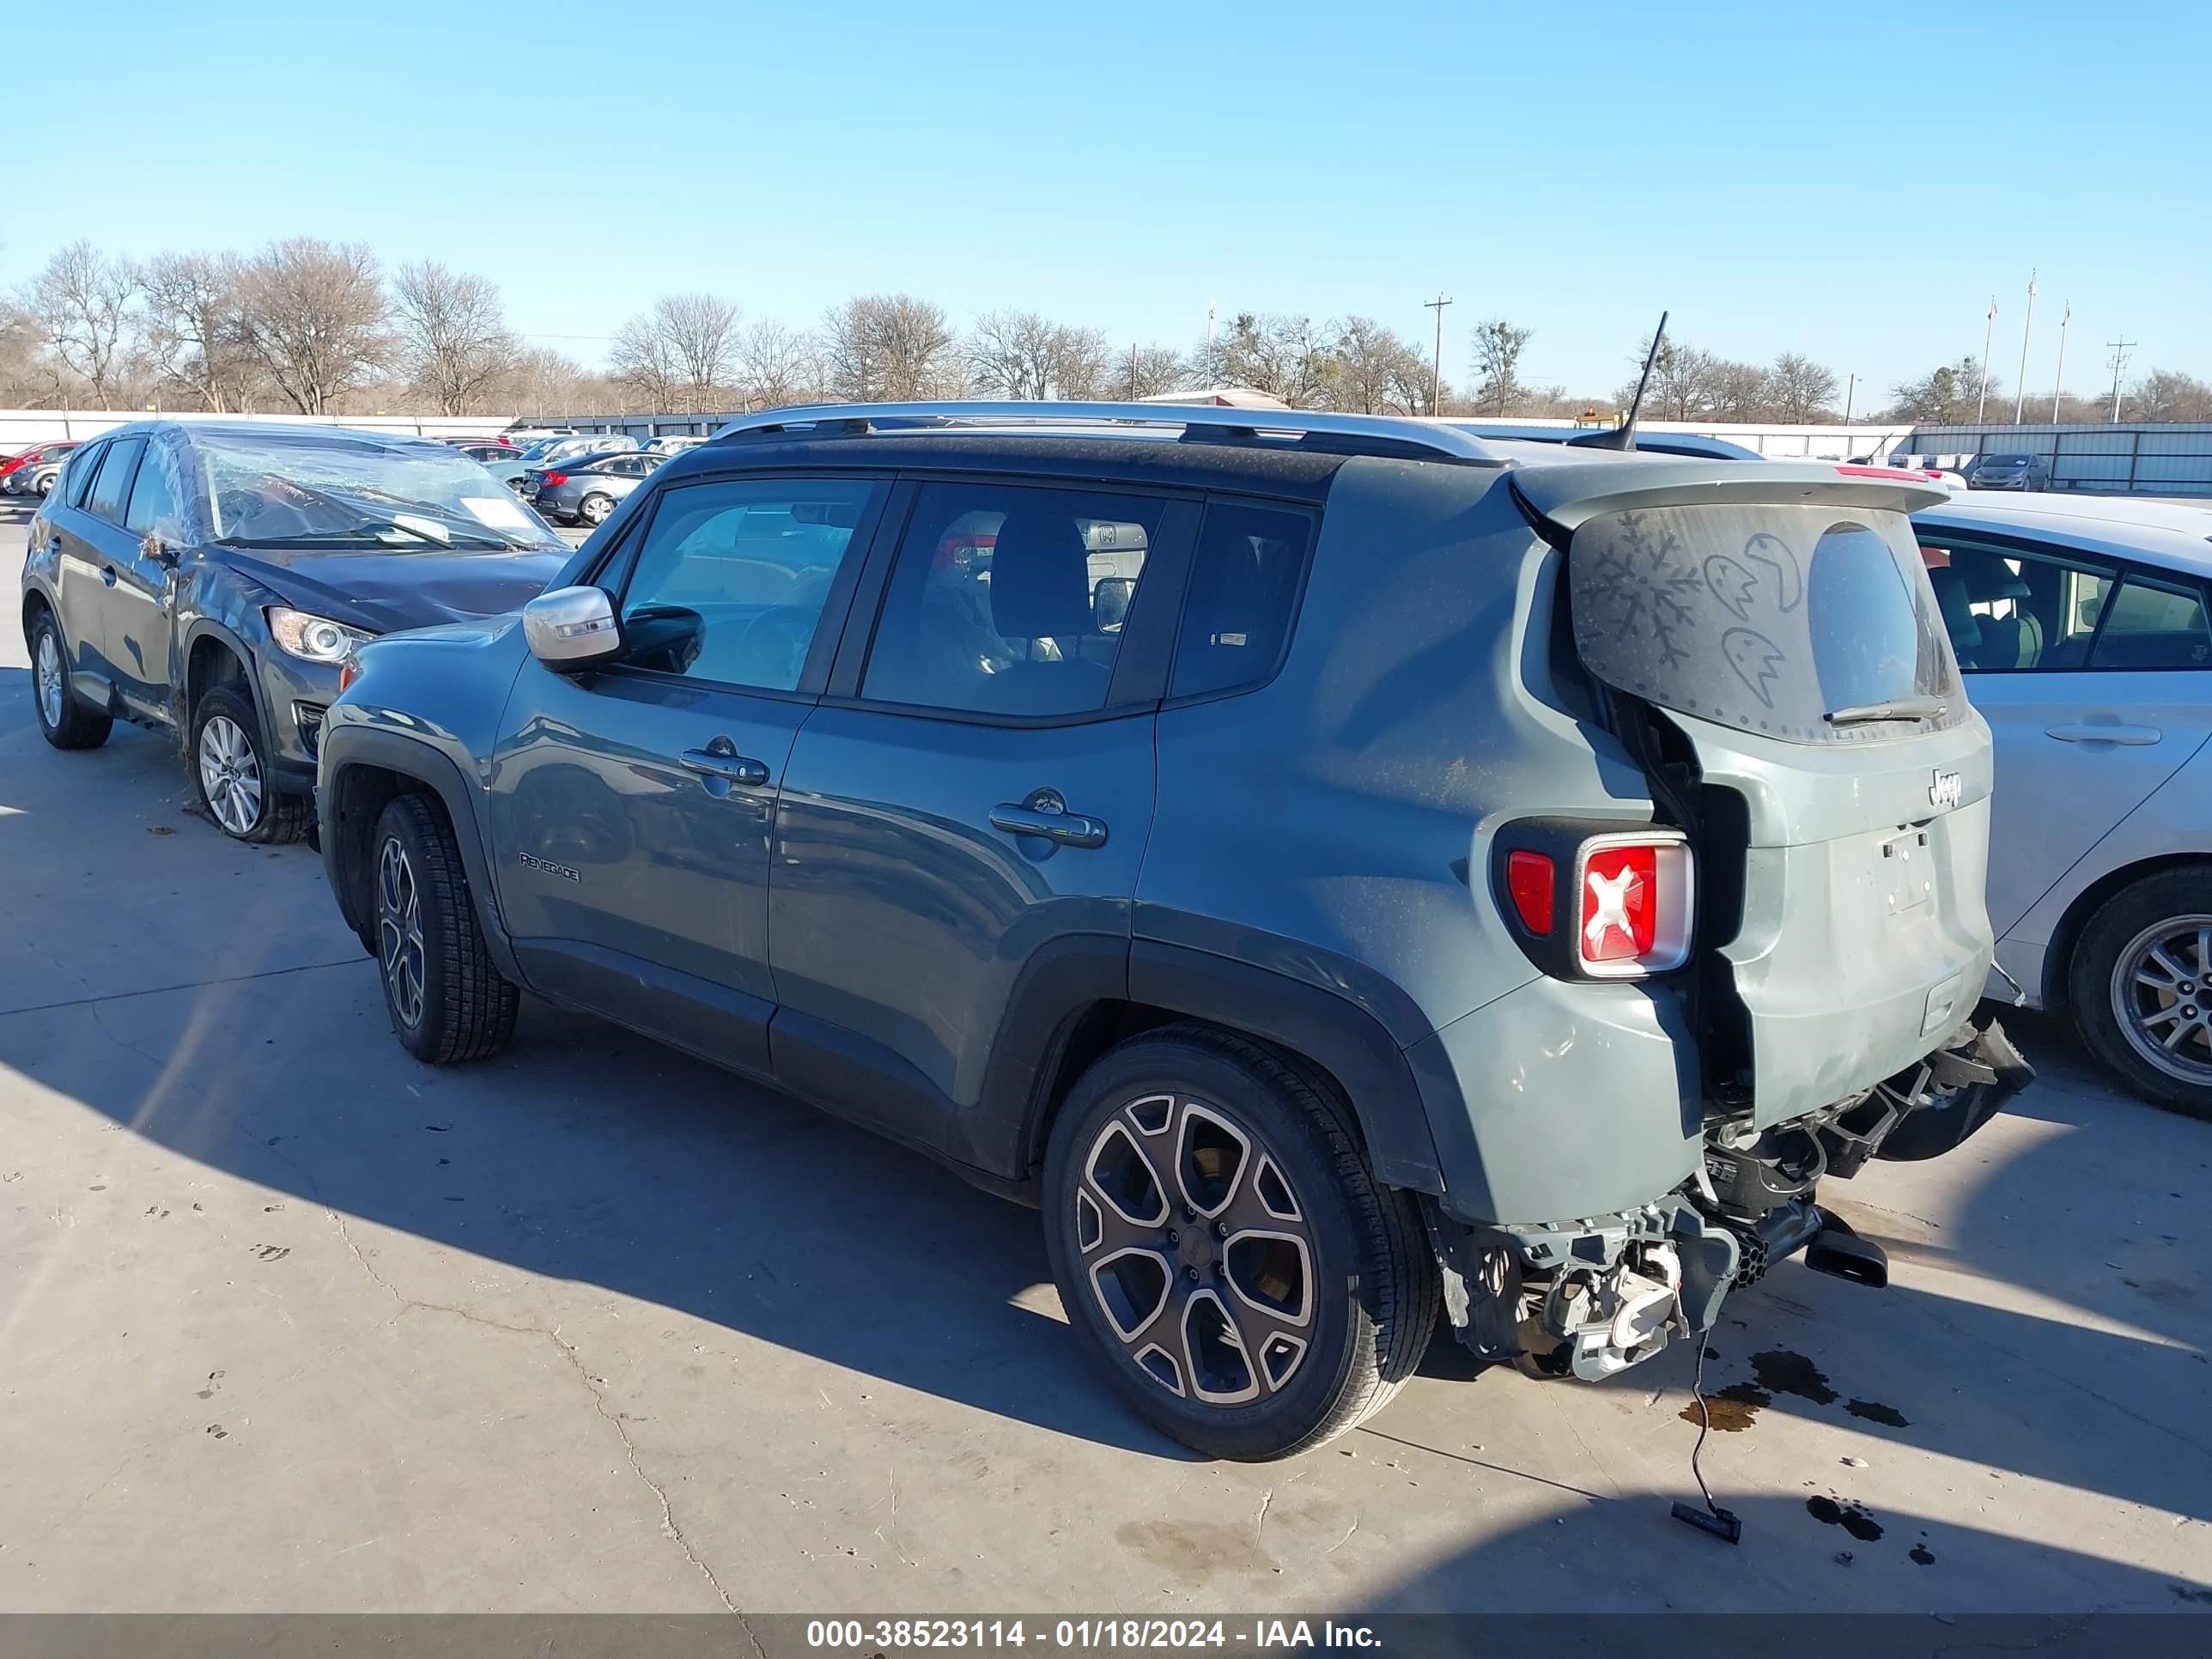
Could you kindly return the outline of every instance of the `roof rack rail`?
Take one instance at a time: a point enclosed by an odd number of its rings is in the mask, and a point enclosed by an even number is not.
[[[1368,441],[1384,453],[1419,452],[1457,461],[1502,465],[1498,453],[1472,433],[1394,416],[1335,414],[1298,410],[1091,401],[946,401],[799,405],[750,413],[720,428],[714,441],[779,435],[807,428],[809,435],[857,435],[884,428],[1034,427],[1105,429],[1121,427],[1180,428],[1187,438],[1221,441],[1257,440],[1264,434]]]

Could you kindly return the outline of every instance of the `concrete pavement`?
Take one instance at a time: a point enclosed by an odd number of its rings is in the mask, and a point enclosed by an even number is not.
[[[1729,1304],[1705,1371],[1726,1427],[1706,1442],[1706,1474],[1748,1530],[1735,1551],[1669,1521],[1667,1500],[1690,1494],[1686,1351],[1595,1388],[1474,1376],[1447,1339],[1399,1401],[1366,1428],[1299,1461],[1255,1468],[1200,1462],[1134,1423],[1086,1368],[1062,1322],[1033,1216],[970,1191],[922,1159],[611,1027],[532,1004],[506,1057],[460,1071],[419,1066],[389,1036],[372,966],[339,923],[311,852],[239,848],[191,813],[184,768],[165,742],[123,726],[100,751],[57,754],[37,737],[13,606],[22,515],[0,516],[0,1610],[1266,1611],[1319,1608],[2185,1610],[2212,1599],[2211,1129],[2117,1096],[2042,1022],[2021,1023],[2045,1080],[1956,1157],[1832,1185],[1837,1207],[1893,1253],[1894,1286],[1875,1293],[1788,1266]]]

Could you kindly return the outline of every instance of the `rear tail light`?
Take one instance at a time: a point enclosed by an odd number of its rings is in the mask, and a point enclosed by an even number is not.
[[[1575,946],[1577,966],[1587,975],[1612,978],[1637,977],[1679,967],[1688,957],[1694,906],[1694,861],[1686,840],[1678,833],[1642,831],[1594,837],[1583,842],[1575,866],[1577,927]]]
[[[568,474],[556,471],[544,473],[539,480],[540,488],[555,488],[563,485],[568,482]]]
[[[1533,934],[1549,936],[1554,923],[1557,871],[1553,860],[1548,854],[1517,849],[1508,854],[1507,878],[1510,896],[1520,921]]]

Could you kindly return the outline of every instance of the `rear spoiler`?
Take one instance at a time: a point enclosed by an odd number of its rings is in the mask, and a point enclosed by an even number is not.
[[[1614,459],[1516,467],[1508,474],[1516,495],[1536,518],[1567,533],[1595,516],[1639,508],[1747,503],[1808,504],[1907,514],[1953,501],[1951,489],[1917,473],[1897,469],[1814,462],[1762,463],[1631,454]]]

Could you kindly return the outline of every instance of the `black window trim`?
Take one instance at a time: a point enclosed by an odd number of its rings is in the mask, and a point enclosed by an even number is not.
[[[88,441],[78,451],[74,452],[63,466],[65,472],[82,458],[85,465],[84,471],[70,474],[74,489],[61,504],[73,511],[85,511],[84,498],[88,495],[92,480],[95,478],[111,440],[104,437]]]
[[[686,476],[654,489],[617,539],[572,584],[599,586],[607,593],[619,627],[624,598],[637,559],[650,536],[666,495],[673,489],[736,482],[813,481],[830,477],[887,486],[875,498],[873,513],[859,520],[823,603],[821,617],[795,687],[783,690],[645,668],[615,659],[593,672],[628,678],[809,705],[821,702],[865,562],[871,557],[887,517],[886,505],[896,491],[896,478],[880,469],[827,473],[797,469]]]
[[[1916,536],[1924,530],[1939,532],[1935,544],[1948,549],[1954,544],[2033,556],[2109,574],[2110,583],[2081,662],[2062,665],[2001,668],[1960,668],[1960,674],[2000,677],[2094,673],[2138,674],[2206,672],[2201,669],[2096,664],[2093,659],[2120,588],[2132,575],[2194,591],[2207,609],[2208,622],[2212,622],[2212,584],[2189,573],[2106,553],[2011,534],[1972,530],[1955,536],[1942,525],[1914,524]]]
[[[1040,730],[1079,726],[1155,713],[1164,697],[1177,623],[1206,491],[1175,484],[1093,479],[1079,475],[1007,473],[986,470],[901,470],[902,498],[884,515],[835,658],[822,705],[984,727]],[[1123,633],[1104,704],[1098,710],[1024,716],[864,698],[859,690],[887,598],[890,575],[923,486],[937,483],[961,483],[1093,495],[1123,495],[1165,504],[1158,534],[1147,550],[1145,570],[1162,573],[1160,586],[1148,590],[1141,579]],[[1173,588],[1173,599],[1146,605],[1144,596]]]
[[[1289,659],[1317,554],[1326,504],[1219,490],[1208,492],[1206,505],[1209,511],[1217,501],[1233,506],[1250,506],[1301,515],[1309,520],[1310,532],[1282,636],[1273,661],[1262,672],[1245,680],[1202,691],[1167,696],[1161,706],[1164,712],[1260,692],[1278,679]],[[1179,658],[1184,616],[1191,599],[1187,580],[1172,640],[1175,655]],[[1196,548],[1203,540],[1205,526],[1202,517],[1191,555],[1190,567],[1194,571]],[[1174,663],[1171,659],[1166,685],[1172,688]]]

